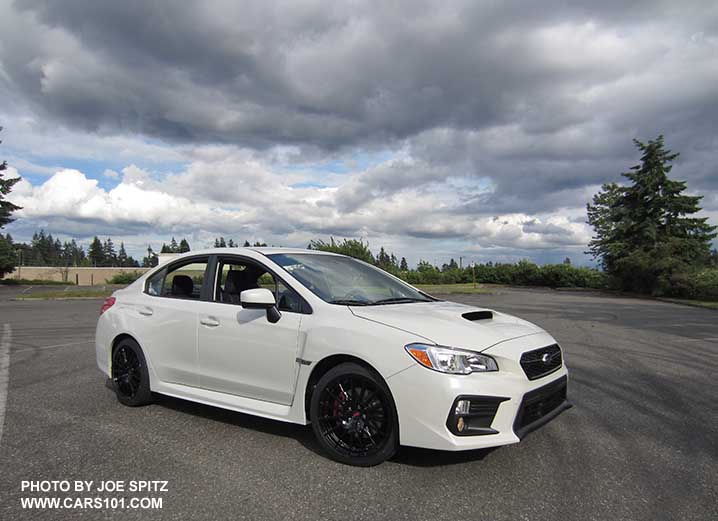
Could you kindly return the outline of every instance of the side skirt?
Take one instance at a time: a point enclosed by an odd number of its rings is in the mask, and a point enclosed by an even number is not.
[[[154,381],[152,387],[152,391],[157,393],[238,412],[290,423],[306,424],[302,416],[301,420],[296,415],[293,406],[288,406],[239,396],[198,388],[164,382]]]

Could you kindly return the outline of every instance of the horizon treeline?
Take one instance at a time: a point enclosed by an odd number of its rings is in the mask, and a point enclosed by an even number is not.
[[[541,266],[525,259],[515,263],[495,263],[490,261],[485,263],[471,263],[461,267],[452,257],[448,262],[438,266],[421,259],[415,268],[409,268],[406,258],[398,256],[381,246],[376,257],[369,248],[369,244],[360,239],[345,239],[340,242],[331,237],[329,242],[318,240],[312,240],[307,248],[316,250],[333,252],[353,257],[373,265],[412,284],[435,284],[478,283],[557,287],[579,287],[600,289],[606,287],[606,278],[603,272],[592,268],[572,266],[569,257],[560,264],[546,264]]]
[[[331,237],[329,242],[322,240],[312,240],[306,248],[344,254],[371,264],[412,284],[442,284],[473,283],[604,289],[614,287],[609,276],[604,270],[572,265],[568,257],[562,263],[540,265],[531,261],[471,263],[461,266],[453,258],[439,266],[421,259],[414,268],[410,267],[405,257],[394,254],[381,247],[376,255],[369,249],[369,243],[359,239],[344,239],[340,242]],[[41,230],[34,234],[31,243],[14,243],[9,234],[5,237],[15,250],[18,257],[18,264],[25,266],[84,267],[155,267],[158,262],[158,255],[150,245],[147,249],[147,255],[138,260],[127,254],[123,241],[117,247],[109,236],[104,241],[95,236],[86,250],[74,240],[62,241]],[[677,295],[698,295],[713,298],[718,297],[716,280],[718,256],[713,250],[710,261],[711,268],[702,275],[691,279],[673,293]],[[183,237],[179,242],[173,236],[168,243],[163,243],[159,253],[184,253],[192,250],[189,242]],[[238,248],[243,247],[264,247],[267,243],[246,241],[241,245],[232,239],[217,237],[214,241],[214,247]]]
[[[30,243],[15,242],[9,233],[4,237],[14,249],[17,256],[17,264],[21,266],[78,267],[152,267],[157,265],[157,255],[152,248],[148,245],[147,255],[139,261],[127,253],[123,241],[117,246],[110,236],[102,240],[95,235],[86,249],[74,239],[62,241],[43,230],[34,233]],[[183,253],[191,250],[188,241],[182,238],[179,244],[173,236],[169,244],[162,243],[160,253]]]

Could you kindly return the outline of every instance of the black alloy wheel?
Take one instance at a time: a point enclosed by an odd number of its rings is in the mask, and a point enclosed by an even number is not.
[[[320,444],[332,458],[339,462],[360,466],[370,466],[378,464],[391,457],[398,449],[398,424],[395,406],[388,388],[380,376],[360,365],[352,363],[345,363],[332,368],[319,380],[312,396],[310,415],[314,432]]]
[[[137,406],[150,403],[151,397],[147,367],[143,354],[138,344],[131,339],[127,338],[120,341],[113,351],[112,362],[112,384],[118,399],[122,404],[130,406]]]

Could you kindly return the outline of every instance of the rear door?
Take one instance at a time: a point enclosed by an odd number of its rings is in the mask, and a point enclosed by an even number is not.
[[[200,385],[204,388],[225,393],[287,405],[292,403],[298,368],[297,358],[299,343],[299,335],[303,313],[309,312],[308,306],[301,297],[259,263],[249,259],[230,256],[218,258],[212,298],[199,304],[197,339],[200,376]],[[277,323],[269,323],[265,310],[243,309],[239,302],[239,295],[243,290],[265,286],[274,292],[282,316]]]
[[[176,261],[157,273],[147,281],[144,292],[136,309],[138,317],[138,338],[156,375],[164,382],[198,387],[199,383],[196,336],[198,305],[209,291],[206,284],[209,256],[200,256]]]

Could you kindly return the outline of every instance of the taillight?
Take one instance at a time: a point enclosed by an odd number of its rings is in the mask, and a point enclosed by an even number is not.
[[[100,309],[100,315],[102,314],[114,305],[116,301],[115,297],[109,297],[107,298],[106,298],[102,305]]]

